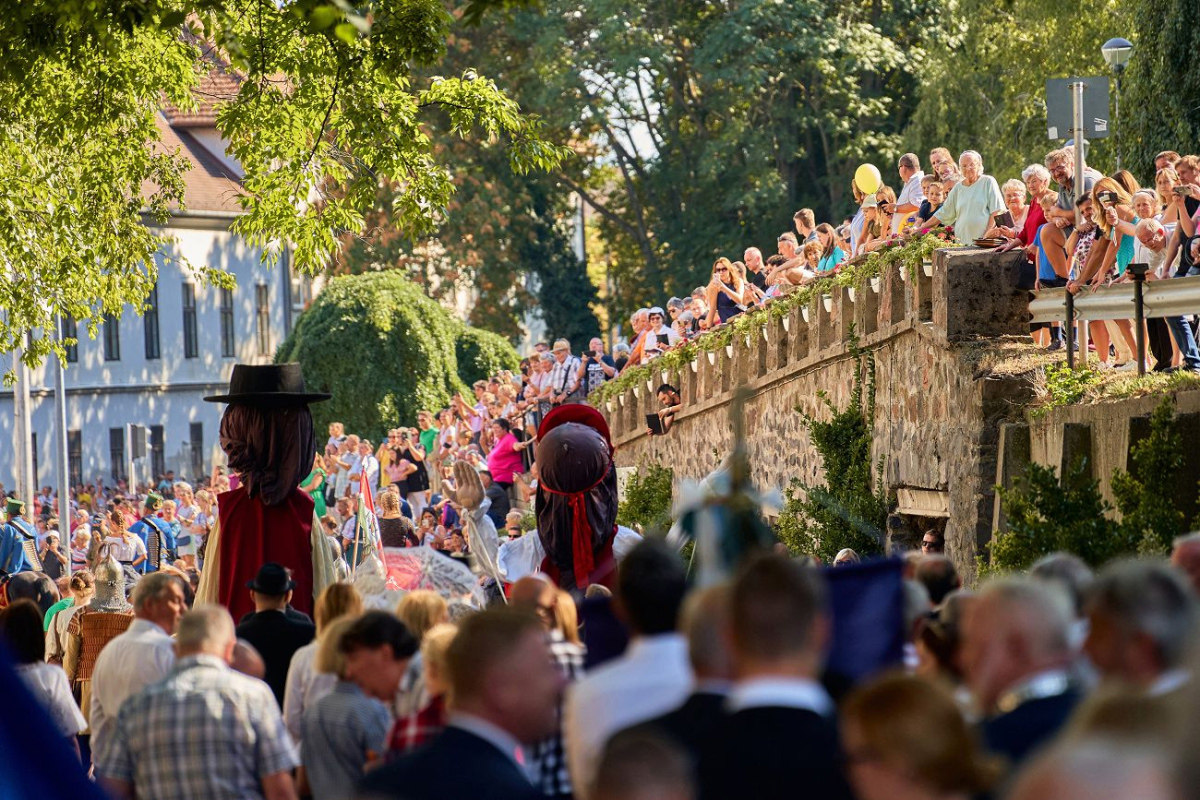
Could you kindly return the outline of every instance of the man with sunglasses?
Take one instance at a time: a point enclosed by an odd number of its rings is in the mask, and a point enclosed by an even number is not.
[[[925,555],[942,554],[944,551],[944,536],[935,529],[931,529],[924,532],[921,544],[921,552]]]

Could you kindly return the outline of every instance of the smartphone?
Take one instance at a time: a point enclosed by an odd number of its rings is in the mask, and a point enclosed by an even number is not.
[[[1184,196],[1190,196],[1191,192],[1191,186],[1181,185],[1172,188],[1172,192],[1177,195]]]
[[[1109,191],[1111,192],[1103,192],[1098,195],[1098,199],[1106,206],[1114,204],[1116,200],[1116,193]]]

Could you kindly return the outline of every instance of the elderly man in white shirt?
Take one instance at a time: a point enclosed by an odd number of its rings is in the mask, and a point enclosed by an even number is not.
[[[149,685],[166,677],[175,664],[175,654],[172,638],[180,619],[187,610],[183,580],[177,576],[163,572],[147,574],[138,583],[132,597],[135,618],[128,629],[105,645],[97,660],[93,671],[90,707],[91,745],[97,762],[101,759],[121,707],[126,700]]]
[[[892,214],[892,233],[898,233],[905,219],[917,212],[925,198],[921,183],[924,177],[923,171],[921,171],[918,156],[912,153],[905,153],[898,161],[898,171],[902,184],[902,188],[894,206],[884,209]]]
[[[621,611],[633,635],[625,654],[596,668],[582,680],[569,686],[564,711],[564,736],[571,779],[578,799],[587,800],[604,747],[611,736],[629,727],[661,715],[680,706],[692,691],[693,679],[685,637],[676,631],[678,614],[687,587],[685,566],[674,549],[661,540],[649,539],[635,546],[624,561],[619,573],[617,591]]]

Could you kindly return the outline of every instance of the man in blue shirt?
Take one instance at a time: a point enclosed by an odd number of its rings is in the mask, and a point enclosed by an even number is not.
[[[138,535],[146,546],[148,556],[139,569],[144,573],[157,571],[164,561],[169,564],[174,560],[176,548],[175,538],[168,524],[160,518],[153,516],[162,508],[163,500],[159,494],[149,493],[145,499],[142,517],[130,527],[129,531]]]
[[[9,496],[6,501],[7,523],[0,528],[0,574],[10,574],[30,570],[41,570],[37,547],[37,532],[31,524],[23,518],[25,511],[25,502]]]

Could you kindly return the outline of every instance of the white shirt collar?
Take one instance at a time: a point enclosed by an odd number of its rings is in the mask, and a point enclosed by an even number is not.
[[[665,657],[670,658],[682,653],[686,656],[687,646],[686,638],[681,634],[673,633],[648,636],[640,636],[635,638],[629,643],[624,657],[626,660],[647,658],[654,659]]]
[[[765,677],[751,679],[740,682],[734,686],[727,703],[729,710],[734,712],[750,708],[769,707],[779,707],[808,710],[823,716],[833,715],[834,705],[826,690],[818,683],[810,679]]]
[[[170,636],[157,624],[145,619],[135,617],[127,630],[128,633],[136,635],[155,636],[170,639]]]
[[[492,723],[477,716],[462,712],[451,712],[448,718],[448,726],[458,728],[474,735],[488,742],[507,756],[524,774],[529,775],[526,766],[528,762],[523,746],[510,733]]]

